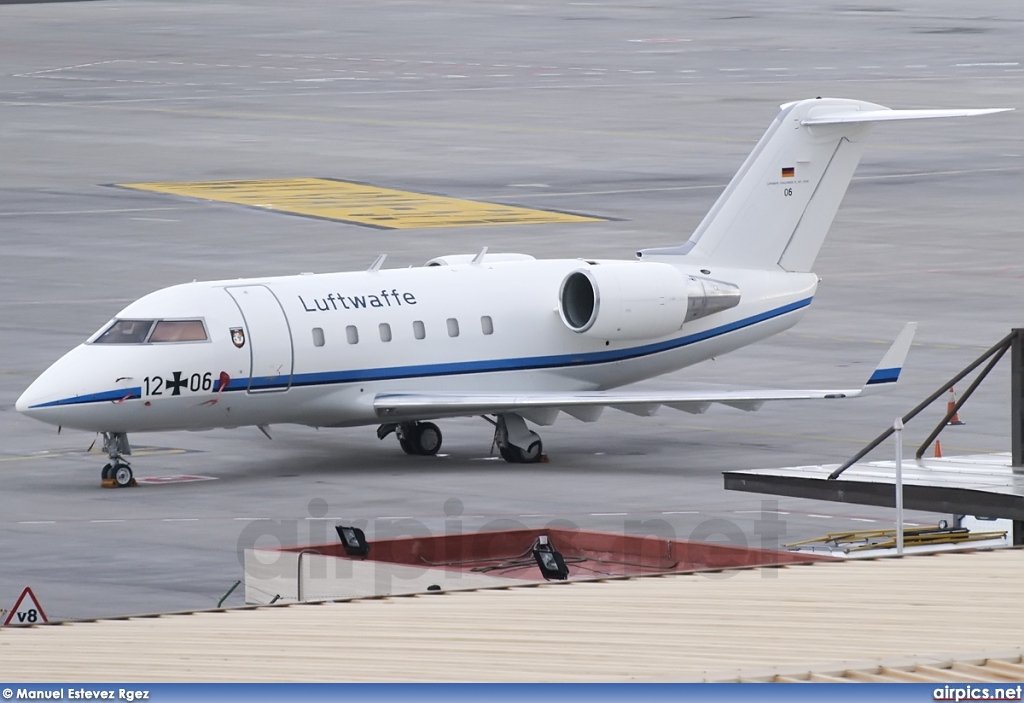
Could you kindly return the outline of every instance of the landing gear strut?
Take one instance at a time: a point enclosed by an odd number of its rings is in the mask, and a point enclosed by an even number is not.
[[[495,423],[495,432],[494,443],[497,447],[500,455],[508,463],[537,463],[543,459],[543,446],[541,438],[534,432],[528,429],[524,419],[518,415],[513,413],[499,414]]]
[[[497,448],[500,455],[506,462],[527,464],[540,462],[545,460],[541,438],[527,427],[525,420],[520,415],[513,413],[498,414],[494,420],[484,416],[486,420],[495,426],[494,444]],[[377,437],[382,440],[394,432],[403,451],[410,455],[431,456],[437,454],[442,444],[441,430],[435,424],[428,422],[413,422],[409,423],[389,423],[378,426]]]
[[[101,475],[104,486],[113,487],[127,487],[135,484],[132,469],[123,456],[131,456],[131,449],[126,433],[120,432],[103,432],[103,450],[108,454],[109,462],[103,468]]]
[[[378,438],[382,439],[394,432],[404,453],[412,455],[432,456],[437,454],[442,444],[442,435],[440,430],[435,424],[428,422],[416,422],[412,423],[390,424],[380,426],[377,432]]]

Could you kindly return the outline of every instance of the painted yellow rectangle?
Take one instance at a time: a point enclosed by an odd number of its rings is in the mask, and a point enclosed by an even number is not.
[[[386,229],[405,229],[518,224],[585,222],[605,221],[604,218],[418,193],[372,186],[357,183],[316,178],[296,178],[292,179],[195,182],[124,183],[116,185],[127,188],[244,205],[278,212],[339,221]]]

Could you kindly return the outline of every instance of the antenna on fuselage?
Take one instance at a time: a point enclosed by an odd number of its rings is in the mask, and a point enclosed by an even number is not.
[[[371,265],[367,270],[369,272],[377,272],[381,267],[387,256],[386,254],[380,254],[374,261]]]
[[[484,246],[478,255],[476,255],[471,262],[471,264],[481,264],[488,250],[488,247]]]

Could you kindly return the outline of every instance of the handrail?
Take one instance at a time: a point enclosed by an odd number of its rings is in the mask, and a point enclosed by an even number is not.
[[[322,553],[314,549],[309,548],[299,551],[297,558],[297,566],[296,601],[303,602],[302,585],[303,581],[301,568],[303,555],[308,553],[322,555]]]
[[[933,431],[920,446],[915,455],[916,459],[920,460],[927,449],[957,413],[961,407],[974,392],[1010,348],[1012,342],[1007,342],[993,357],[968,388],[957,402],[956,401]]]
[[[1017,334],[1018,330],[1013,330],[1001,340],[948,381],[903,417],[902,422],[906,424],[956,384],[993,355],[999,354],[999,359],[1010,346]],[[828,480],[838,479],[840,475],[891,436],[896,430],[891,426],[835,470],[828,476]],[[977,383],[989,373],[996,362],[992,362],[980,375],[979,379],[971,388],[972,393]],[[918,458],[924,453],[920,451]]]

